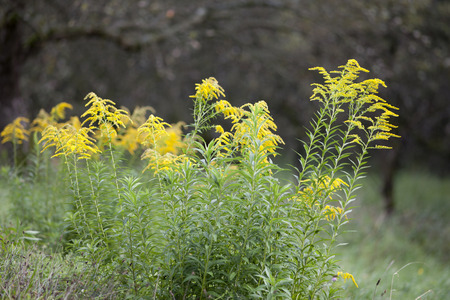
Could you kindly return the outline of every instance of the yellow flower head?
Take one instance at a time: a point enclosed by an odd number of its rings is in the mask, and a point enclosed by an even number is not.
[[[347,186],[349,185],[339,178],[332,179],[328,176],[324,176],[319,179],[312,179],[303,180],[302,183],[309,183],[304,189],[298,192],[298,196],[294,196],[294,200],[304,201],[310,208],[314,204],[316,204],[317,198],[326,198],[331,196],[331,194],[341,189],[343,185]],[[330,206],[330,209],[326,209],[325,212],[328,212],[334,210]],[[340,208],[335,208],[339,211]]]
[[[211,77],[207,79],[203,79],[201,84],[196,84],[196,94],[189,97],[197,99],[197,101],[207,102],[219,98],[219,96],[225,97],[224,91],[222,87],[218,84],[218,81],[213,77]]]
[[[233,123],[236,123],[243,117],[245,109],[241,108],[232,106],[228,101],[224,100],[222,100],[215,102],[214,107],[214,108],[217,113],[221,113],[224,115],[225,119],[231,119]]]
[[[54,123],[52,120],[51,116],[43,109],[40,109],[40,110],[36,118],[32,121],[31,126],[31,131],[37,132],[41,132],[49,125]]]
[[[216,132],[222,134],[225,132],[222,126],[220,125],[216,125],[215,128]]]
[[[164,170],[168,170],[176,168],[180,164],[185,162],[189,160],[186,155],[175,155],[171,153],[167,153],[163,155],[159,153],[156,149],[147,149],[142,155],[141,159],[148,159],[149,161],[148,165],[143,171],[150,169],[154,170],[155,173],[157,173]]]
[[[233,134],[229,132],[225,132],[222,126],[216,124],[215,128],[217,133],[221,133],[219,137],[215,139],[215,149],[218,150],[218,156],[220,157],[224,157],[231,153],[232,149],[232,147],[231,143],[233,138]]]
[[[185,143],[181,140],[183,139],[182,134],[182,128],[180,128],[186,124],[183,122],[179,122],[166,130],[166,135],[162,136],[159,140],[157,144],[157,150],[162,154],[170,153],[175,154],[179,154],[181,149],[186,147]]]
[[[61,102],[52,108],[50,114],[52,119],[55,121],[63,120],[65,117],[65,109],[71,109],[73,108],[71,104],[65,102]]]
[[[103,99],[99,97],[94,93],[90,92],[85,98],[85,100],[89,100],[85,106],[89,106],[89,109],[80,117],[88,117],[83,121],[82,125],[88,122],[90,129],[94,123],[102,124],[106,124],[108,123],[112,125],[114,130],[120,127],[126,128],[124,120],[130,120],[128,114],[125,110],[121,109],[117,109],[114,102],[108,99]],[[106,134],[110,133],[109,130]]]
[[[311,100],[316,100],[323,102],[331,100],[335,103],[343,103],[352,101],[356,99],[359,93],[363,90],[363,86],[360,84],[355,84],[354,80],[358,78],[360,72],[369,72],[369,71],[361,67],[355,59],[350,59],[345,66],[339,66],[343,70],[327,72],[324,68],[320,67],[311,68],[308,70],[317,70],[324,77],[325,83],[324,85],[320,84],[312,84],[315,86]],[[330,73],[338,74],[336,76],[332,77]]]
[[[389,118],[399,116],[392,111],[398,109],[397,107],[390,105],[383,99],[376,95],[380,86],[386,87],[386,84],[378,78],[365,80],[361,82],[355,82],[361,72],[370,72],[360,66],[356,60],[350,59],[345,66],[339,66],[343,70],[327,72],[323,67],[317,67],[309,70],[317,70],[324,78],[325,84],[312,84],[315,86],[311,100],[317,100],[327,105],[333,104],[337,111],[343,111],[340,106],[345,103],[349,103],[352,113],[346,123],[350,131],[357,129],[361,130],[366,133],[368,139],[367,144],[377,140],[387,140],[391,137],[400,137],[390,132],[395,126],[389,123]],[[357,135],[353,134],[351,143],[356,143],[363,145],[363,140]],[[391,147],[377,145],[371,148],[389,148]],[[379,117],[373,117],[374,112],[380,113]],[[331,73],[338,74],[332,77]]]
[[[28,124],[29,122],[28,118],[22,117],[18,117],[11,123],[7,125],[6,126],[0,134],[2,138],[2,143],[11,142],[15,143],[22,144],[23,141],[27,141],[28,139],[29,134],[29,130],[26,129],[24,124]]]
[[[43,151],[50,147],[55,147],[55,154],[51,157],[55,157],[63,155],[67,156],[72,154],[76,154],[78,159],[89,159],[92,154],[99,153],[100,151],[94,143],[95,140],[88,135],[93,131],[90,129],[85,127],[78,129],[70,124],[67,124],[60,129],[50,124],[43,132],[42,137],[39,143],[44,142]]]
[[[358,286],[352,274],[348,273],[338,272],[336,276],[336,277],[340,277],[344,279],[344,280],[351,279],[357,288],[358,288]]]
[[[342,208],[328,205],[326,205],[323,210],[323,214],[328,221],[331,221],[335,219],[337,215],[340,215],[344,213],[344,211]]]
[[[138,138],[138,132],[136,128],[132,126],[128,126],[125,131],[121,132],[114,141],[115,145],[127,150],[132,156],[139,147]]]
[[[131,114],[131,119],[136,126],[139,126],[143,124],[146,120],[147,111],[148,112],[155,113],[155,110],[150,106],[142,106],[144,107],[137,106],[133,111],[132,116]]]
[[[139,142],[145,146],[150,147],[155,147],[160,139],[167,136],[168,134],[165,127],[170,127],[169,123],[164,122],[162,118],[154,116],[155,115],[151,114],[145,123],[141,125],[138,129],[138,138]]]
[[[252,139],[256,139],[262,142],[258,149],[252,149],[255,151],[265,153],[269,152],[276,155],[275,150],[278,144],[285,144],[281,137],[273,133],[276,131],[277,127],[270,115],[266,101],[260,101],[254,104],[247,104],[241,107],[243,115],[239,122],[234,124],[232,128],[234,140],[240,144],[242,149],[251,149],[253,146]],[[243,109],[248,107],[248,110]]]

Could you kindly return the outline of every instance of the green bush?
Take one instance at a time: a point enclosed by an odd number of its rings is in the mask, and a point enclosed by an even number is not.
[[[189,133],[182,135],[181,124],[171,126],[152,114],[143,122],[123,109],[117,109],[111,100],[103,99],[92,93],[86,97],[88,109],[82,116],[86,120],[81,124],[74,121],[62,124],[50,119],[40,134],[44,154],[51,146],[62,163],[72,197],[65,219],[69,248],[89,258],[108,279],[117,276],[121,293],[131,296],[164,299],[297,299],[334,298],[340,286],[333,284],[338,278],[355,280],[352,275],[340,269],[334,253],[341,244],[336,241],[343,232],[360,179],[364,174],[368,149],[389,147],[375,143],[397,136],[390,132],[395,127],[388,122],[395,108],[376,95],[379,85],[385,86],[379,78],[356,82],[360,72],[367,72],[353,59],[339,70],[328,73],[324,68],[315,68],[325,79],[325,84],[315,84],[312,99],[321,104],[308,132],[308,140],[303,142],[304,154],[299,155],[301,169],[284,170],[272,161],[283,141],[275,132],[277,128],[264,101],[235,107],[221,97],[225,97],[223,89],[214,78],[209,78],[196,85],[196,92],[193,96],[193,123],[186,127]],[[149,160],[143,174],[137,173],[126,164],[138,149],[143,149],[142,159]],[[230,122],[228,131],[213,123],[219,116]],[[217,135],[210,141],[204,141],[202,135],[215,129]],[[295,180],[281,180],[283,172],[294,172]]]

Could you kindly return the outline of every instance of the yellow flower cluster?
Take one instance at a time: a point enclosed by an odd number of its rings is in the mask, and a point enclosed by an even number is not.
[[[310,179],[305,180],[302,182],[314,182],[303,190],[298,192],[305,197],[310,198],[315,196],[316,197],[328,196],[331,193],[341,189],[341,186],[344,185],[348,186],[349,185],[339,178],[334,178],[333,180],[328,176],[324,176],[319,179],[310,180]]]
[[[29,136],[30,131],[26,129],[24,124],[28,124],[29,120],[27,118],[21,117],[17,117],[12,123],[8,124],[0,134],[2,138],[2,143],[11,142],[15,143],[22,144],[23,141],[27,141]]]
[[[181,149],[185,147],[184,143],[181,138],[182,132],[181,127],[185,124],[181,122],[174,125],[173,127],[162,119],[151,114],[145,123],[140,126],[137,131],[137,138],[141,144],[147,147],[141,158],[144,159],[149,159],[149,163],[145,169],[145,170],[151,168],[157,172],[168,169],[173,166],[187,159],[186,155],[178,155]]]
[[[182,127],[186,124],[183,122],[179,122],[166,129],[166,136],[161,138],[158,142],[157,148],[159,153],[163,154],[170,153],[175,154],[179,154],[180,150],[186,148],[186,144],[182,139]]]
[[[324,85],[320,84],[312,84],[315,86],[311,100],[317,100],[321,102],[331,101],[334,103],[345,103],[354,100],[360,92],[364,91],[364,85],[356,83],[353,81],[358,78],[360,72],[369,72],[369,71],[359,66],[358,62],[352,58],[345,66],[338,67],[344,70],[327,72],[323,67],[316,67],[308,69],[310,70],[316,70],[324,77],[325,83]],[[330,73],[339,74],[333,78]]]
[[[116,133],[109,131],[104,132],[112,135],[111,143],[119,148],[127,150],[132,156],[139,148],[140,144],[138,138],[138,127],[143,124],[146,120],[146,115],[148,111],[154,112],[153,108],[149,106],[145,106],[143,107],[137,106],[133,111],[130,118],[122,117],[124,126],[116,131]],[[128,109],[122,106],[122,110],[126,112],[126,115],[130,115]],[[98,137],[99,140],[102,137]]]
[[[100,127],[102,134],[105,134],[109,138],[113,137],[112,131],[117,131],[116,127],[117,128],[121,127],[125,128],[125,122],[131,121],[128,114],[125,110],[121,109],[117,109],[114,102],[108,99],[103,99],[97,96],[95,93],[91,92],[85,98],[85,100],[89,100],[85,106],[90,108],[80,117],[88,117],[83,121],[82,126],[89,121],[89,128],[93,129],[92,125],[97,122],[98,126],[103,125],[105,126]]]
[[[218,157],[222,157],[226,156],[232,152],[232,146],[231,146],[233,138],[233,134],[229,132],[224,131],[223,127],[219,125],[216,125],[215,128],[217,133],[221,133],[219,137],[215,139],[215,147],[217,150],[221,150],[223,151],[218,151]]]
[[[155,173],[165,170],[172,170],[178,165],[187,161],[188,161],[188,157],[185,155],[175,155],[169,152],[163,155],[155,149],[148,148],[150,149],[145,150],[141,158],[150,160],[148,164],[144,171],[148,169],[153,169]]]
[[[73,109],[72,105],[68,103],[64,102],[62,102],[53,107],[50,113],[51,118],[55,121],[63,120],[66,117],[65,112],[66,109]]]
[[[150,106],[136,107],[131,117],[126,109],[117,109],[113,101],[100,98],[94,93],[89,93],[85,98],[89,107],[82,117],[87,117],[82,123],[77,116],[70,117],[69,121],[57,123],[65,118],[67,109],[72,109],[72,105],[62,102],[53,107],[49,113],[41,109],[36,118],[32,121],[30,130],[25,127],[30,121],[22,116],[6,126],[1,133],[2,143],[10,141],[20,144],[28,139],[30,131],[42,134],[40,142],[43,142],[43,151],[51,147],[55,147],[54,157],[65,155],[76,154],[79,159],[89,159],[93,154],[101,152],[99,146],[106,141],[114,145],[127,150],[133,155],[142,143],[145,147],[154,147],[163,156],[167,154],[177,155],[185,145],[182,139],[182,127],[185,123],[179,122],[172,127],[161,119],[152,115],[145,122],[145,116],[148,111],[154,112]],[[168,163],[170,156],[162,157],[163,163]],[[151,153],[147,152],[146,157]]]
[[[246,104],[240,107],[233,107],[230,103],[225,100],[221,100],[214,105],[216,112],[223,114],[225,119],[231,119],[233,125],[230,132],[225,132],[221,126],[216,126],[216,131],[221,134],[216,140],[216,147],[230,153],[233,142],[242,150],[249,149],[256,152],[265,154],[270,153],[276,156],[276,147],[280,144],[285,144],[280,136],[273,133],[278,129],[270,114],[266,101],[260,101],[254,104]],[[256,150],[253,141],[258,139],[261,143]]]
[[[47,126],[52,125],[56,125],[56,121],[54,123],[51,117],[44,109],[40,109],[40,110],[36,118],[32,121],[31,126],[31,131],[36,132],[40,132],[44,131]]]
[[[336,277],[340,277],[344,279],[344,280],[351,279],[357,288],[358,288],[358,285],[355,280],[353,275],[349,273],[338,272],[336,276]]]
[[[310,208],[319,208],[321,203],[317,202],[317,198],[326,198],[330,197],[332,193],[336,192],[341,189],[343,185],[347,186],[349,185],[339,178],[332,179],[328,176],[323,176],[320,180],[316,179],[312,180],[309,179],[302,182],[311,182],[308,186],[302,190],[298,192],[299,193],[290,200],[301,201],[306,204]],[[326,220],[331,221],[335,219],[338,215],[342,215],[345,211],[341,208],[335,206],[325,205],[320,213],[324,216]]]
[[[355,115],[350,115],[346,122],[351,129],[356,128],[365,131],[369,138],[368,143],[378,140],[387,140],[392,137],[400,137],[390,131],[397,127],[389,123],[389,118],[399,116],[392,111],[399,109],[389,104],[383,99],[376,95],[380,86],[386,87],[385,83],[379,79],[371,79],[365,80],[359,83],[355,82],[361,72],[370,72],[361,67],[356,60],[350,59],[345,66],[340,66],[341,71],[335,71],[327,72],[324,68],[320,67],[311,68],[310,70],[317,70],[324,78],[326,84],[312,84],[315,86],[311,100],[317,100],[323,103],[330,103],[336,106],[336,109],[340,110],[340,105],[346,103],[350,104]],[[353,138],[352,142],[362,144],[361,136],[353,134],[349,136]],[[371,117],[375,111],[381,113],[378,117]],[[391,148],[386,146],[377,145],[373,148]],[[366,126],[362,123],[366,121],[371,125]],[[338,74],[334,78],[330,73]]]
[[[124,149],[128,151],[131,155],[134,155],[137,150],[138,150],[139,146],[137,135],[137,128],[131,125],[126,127],[125,130],[122,130],[117,133],[112,140],[112,144],[122,149]]]
[[[222,113],[226,119],[228,118],[232,120],[233,123],[237,123],[243,116],[244,115],[244,111],[242,107],[240,108],[232,106],[228,101],[224,100],[220,100],[214,104],[215,111],[218,113]]]
[[[218,84],[218,81],[213,77],[209,77],[211,78],[203,79],[201,84],[196,84],[195,91],[196,89],[196,94],[189,97],[194,98],[198,101],[205,102],[207,102],[213,100],[214,98],[218,100],[219,96],[225,97],[224,91],[222,87]]]
[[[270,115],[266,101],[260,101],[254,104],[246,104],[240,108],[248,107],[250,111],[244,110],[244,118],[242,118],[240,122],[234,124],[232,130],[234,129],[234,137],[239,143],[244,150],[246,147],[254,148],[251,139],[255,138],[263,143],[256,149],[252,149],[260,153],[265,153],[269,152],[272,154],[276,155],[276,148],[278,144],[284,144],[284,142],[279,135],[273,134],[277,129],[277,127]]]
[[[84,127],[78,129],[70,124],[65,124],[62,128],[58,128],[50,124],[42,133],[42,137],[39,143],[44,142],[43,151],[48,148],[53,146],[56,148],[55,153],[52,157],[56,157],[62,155],[67,156],[72,154],[76,154],[78,159],[89,159],[93,154],[101,152],[100,151],[94,142],[96,141],[88,135],[93,132],[91,129]]]
[[[65,125],[67,123],[57,123],[66,118],[66,109],[71,109],[73,108],[71,104],[65,102],[61,102],[52,108],[50,114],[43,109],[41,109],[36,117],[31,124],[31,131],[36,132],[43,132],[47,126],[51,125],[59,127],[59,128]],[[70,121],[68,122],[78,128],[81,127],[78,117],[71,117]]]
[[[335,219],[337,215],[340,215],[344,213],[344,211],[342,208],[328,205],[326,205],[323,210],[323,214],[328,221],[331,221]]]

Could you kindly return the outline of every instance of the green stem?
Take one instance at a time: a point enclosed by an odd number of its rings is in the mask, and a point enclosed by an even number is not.
[[[74,188],[76,193],[76,197],[79,203],[82,214],[84,219],[83,221],[88,229],[89,235],[92,241],[93,240],[94,240],[92,233],[92,229],[90,227],[84,207],[82,199],[80,192],[78,175],[77,160],[76,155],[73,155],[74,173],[75,177]]]
[[[111,161],[113,170],[113,176],[115,184],[117,194],[119,203],[121,207],[121,203],[122,205],[120,190],[118,180],[117,169],[115,161],[115,157],[114,157],[112,145],[111,138],[109,138],[109,142],[108,144],[111,157]]]
[[[97,224],[99,227],[101,231],[103,238],[103,242],[106,246],[107,244],[107,239],[103,225],[103,220],[102,220],[99,208],[98,197],[95,193],[93,185],[93,181],[91,177],[91,173],[89,165],[89,163],[86,159],[86,166],[90,185],[91,191],[91,196],[94,202],[94,204],[96,211]]]

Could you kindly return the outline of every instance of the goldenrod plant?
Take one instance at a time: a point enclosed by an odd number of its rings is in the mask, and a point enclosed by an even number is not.
[[[51,121],[65,117],[62,113],[69,105],[63,105],[49,114],[42,113],[41,121],[34,121],[35,128],[44,127],[40,143],[44,152],[54,147],[53,157],[60,159],[65,166],[69,187],[73,197],[66,214],[66,241],[72,251],[90,259],[96,266],[98,277],[92,280],[116,280],[115,293],[130,297],[156,299],[311,299],[339,297],[340,284],[335,281],[351,279],[356,289],[358,279],[340,267],[338,253],[345,226],[350,221],[349,214],[359,186],[358,180],[364,175],[368,150],[389,147],[378,143],[397,136],[392,131],[396,127],[389,122],[396,109],[376,94],[384,82],[378,79],[358,81],[359,73],[367,71],[352,59],[335,71],[329,72],[322,68],[312,68],[324,76],[324,84],[315,84],[311,100],[320,102],[320,107],[307,133],[308,139],[302,142],[305,150],[299,155],[300,169],[293,168],[295,179],[290,181],[279,175],[288,171],[271,161],[284,143],[277,133],[277,126],[265,100],[236,107],[226,100],[225,92],[215,78],[207,78],[195,86],[195,94],[190,97],[193,102],[193,124],[178,123],[170,125],[149,108],[138,108],[130,118],[128,110],[116,108],[114,102],[91,93],[86,96],[88,109],[80,118],[59,125]],[[128,167],[120,150],[139,155],[145,162],[139,173]],[[219,117],[229,120],[232,124],[228,131],[214,121]],[[202,133],[215,130],[216,137],[209,141],[202,139]]]
[[[29,123],[29,119],[22,117],[17,117],[14,121],[6,126],[0,134],[0,136],[2,139],[2,144],[4,143],[11,142],[13,145],[13,159],[14,167],[16,168],[18,163],[17,158],[17,146],[28,140],[29,136],[29,131],[25,126]]]

